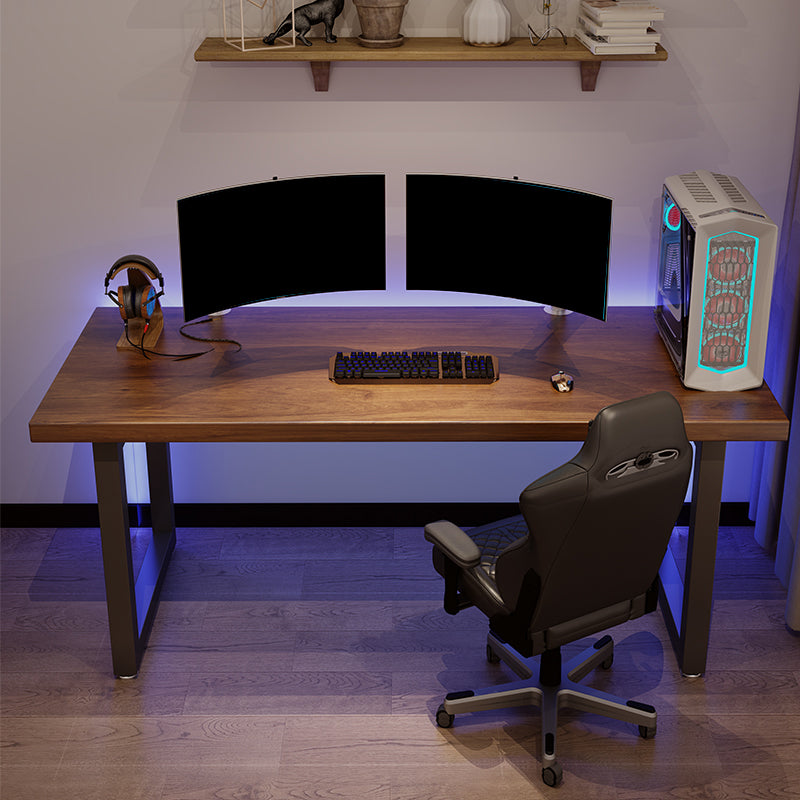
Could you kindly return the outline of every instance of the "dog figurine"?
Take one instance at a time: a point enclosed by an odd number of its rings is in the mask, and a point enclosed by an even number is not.
[[[342,12],[345,0],[314,0],[294,10],[294,29],[300,41],[307,46],[311,46],[312,42],[307,39],[306,35],[312,26],[323,22],[325,31],[325,41],[329,43],[335,43],[337,38],[333,33],[333,22]],[[292,28],[292,16],[290,12],[274,32],[263,38],[264,43],[270,45],[274,44],[275,39],[289,32]]]

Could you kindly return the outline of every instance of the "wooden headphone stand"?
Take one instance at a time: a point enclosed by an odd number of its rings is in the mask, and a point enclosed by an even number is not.
[[[137,350],[154,348],[163,330],[163,313],[159,301],[156,297],[154,310],[149,320],[139,317],[134,317],[127,320],[125,329],[116,344],[117,350]],[[146,275],[138,269],[127,269],[128,284],[132,290],[152,284]]]

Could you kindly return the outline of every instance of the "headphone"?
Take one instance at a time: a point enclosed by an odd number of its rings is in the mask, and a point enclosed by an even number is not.
[[[104,285],[104,292],[119,308],[121,316],[124,322],[134,318],[140,318],[149,321],[158,305],[157,299],[164,294],[164,281],[163,276],[154,263],[141,255],[128,255],[119,259],[111,266],[105,278]],[[114,277],[126,268],[136,270],[146,277],[144,282],[136,286],[127,285],[118,287],[116,292],[109,290],[109,284]],[[151,283],[151,279],[158,282],[160,291],[156,291],[155,286]]]
[[[155,264],[144,256],[133,254],[121,257],[111,266],[104,280],[104,292],[119,309],[125,328],[125,336],[130,346],[139,351],[146,359],[149,355],[164,356],[179,360],[189,359],[206,354],[212,350],[180,354],[165,353],[146,348],[144,344],[144,336],[149,327],[151,318],[159,307],[158,298],[164,294],[164,278]],[[124,269],[139,271],[142,277],[136,281],[130,280],[137,285],[121,285],[116,291],[109,290],[110,281]],[[144,324],[140,343],[131,341],[128,322],[134,319],[142,319]],[[229,342],[241,346],[238,342],[228,339],[204,339],[184,333],[182,326],[180,333],[192,339],[211,342]],[[158,291],[151,281],[158,281]]]

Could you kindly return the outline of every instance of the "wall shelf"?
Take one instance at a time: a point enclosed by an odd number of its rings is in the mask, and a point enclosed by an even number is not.
[[[206,38],[194,54],[197,62],[308,62],[311,68],[315,91],[328,91],[331,63],[337,61],[372,62],[543,62],[570,61],[579,63],[582,91],[594,91],[601,64],[605,61],[666,61],[668,52],[658,44],[654,54],[614,55],[594,55],[574,38],[568,38],[566,47],[560,38],[551,38],[534,48],[527,38],[515,38],[505,45],[498,47],[473,47],[454,37],[425,37],[407,38],[401,47],[382,49],[363,48],[355,38],[339,37],[337,44],[330,44],[320,39],[314,39],[311,48],[300,44],[293,48],[240,50],[228,44],[220,37]]]

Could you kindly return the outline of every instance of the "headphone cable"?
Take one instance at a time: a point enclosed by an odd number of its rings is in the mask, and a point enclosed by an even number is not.
[[[150,356],[147,354],[172,358],[176,360],[187,360],[193,358],[212,352],[213,348],[205,351],[183,354],[175,354],[165,353],[148,349],[144,347],[144,338],[149,327],[149,322],[145,324],[142,336],[141,342],[137,344],[131,340],[128,327],[127,321],[125,321],[124,329],[126,338],[131,347],[141,352],[144,357],[149,360]]]
[[[195,336],[184,331],[184,328],[191,326],[212,323],[215,319],[209,316],[205,318],[184,323],[178,330],[185,337],[196,341],[212,343],[228,343],[236,346],[237,352],[242,350],[242,346],[240,342],[234,339],[228,338],[212,338]]]

